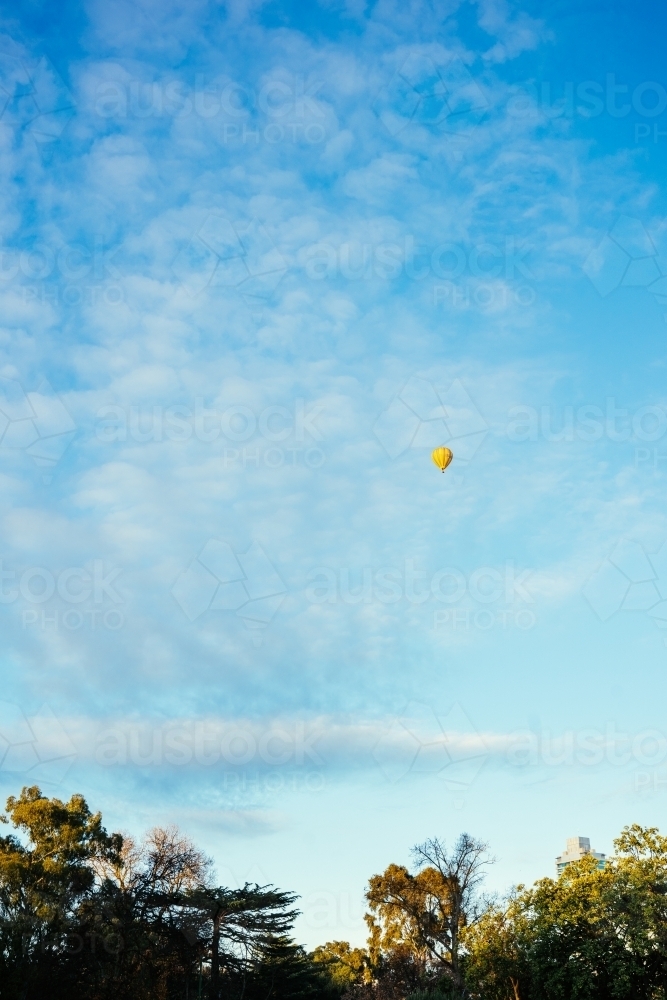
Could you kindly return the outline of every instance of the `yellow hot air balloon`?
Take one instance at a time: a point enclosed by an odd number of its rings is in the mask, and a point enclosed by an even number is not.
[[[449,448],[440,446],[434,449],[432,453],[432,459],[436,466],[444,473],[446,469],[453,459],[453,453]]]

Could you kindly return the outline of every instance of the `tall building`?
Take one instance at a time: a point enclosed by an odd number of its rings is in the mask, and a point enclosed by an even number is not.
[[[569,864],[582,858],[587,855],[591,855],[599,862],[597,867],[601,869],[605,867],[605,855],[591,850],[590,839],[586,837],[573,837],[567,839],[566,847],[566,851],[556,858],[556,863],[557,875],[560,876],[564,870]]]

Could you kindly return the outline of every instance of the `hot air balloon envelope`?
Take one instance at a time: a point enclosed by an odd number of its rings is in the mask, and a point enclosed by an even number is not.
[[[448,447],[438,447],[433,450],[432,455],[432,459],[436,466],[444,473],[446,468],[449,466],[453,458],[453,453]]]

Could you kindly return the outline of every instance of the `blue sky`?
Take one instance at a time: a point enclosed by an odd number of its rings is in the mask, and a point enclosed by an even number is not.
[[[667,210],[664,193],[667,123],[661,5],[623,5],[611,16],[602,5],[478,3],[141,3],[64,4],[56,21],[47,3],[19,3],[2,22],[0,40],[0,299],[0,525],[3,688],[0,709],[0,792],[38,781],[52,795],[83,791],[112,827],[135,831],[175,821],[215,857],[222,881],[267,880],[302,893],[299,937],[310,945],[339,937],[361,942],[364,881],[427,836],[455,837],[464,829],[489,841],[497,860],[489,884],[499,889],[549,873],[568,835],[586,835],[604,852],[625,822],[663,824],[667,803],[667,520],[663,503],[667,474]],[[443,477],[429,459],[435,445],[448,444],[456,457]]]

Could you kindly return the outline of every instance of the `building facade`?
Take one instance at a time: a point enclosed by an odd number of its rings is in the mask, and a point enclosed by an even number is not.
[[[573,837],[567,839],[565,852],[556,858],[556,865],[557,875],[560,876],[566,867],[573,862],[579,860],[585,856],[592,855],[598,862],[598,868],[604,868],[606,861],[606,856],[592,850],[590,844],[590,839],[586,837]]]

